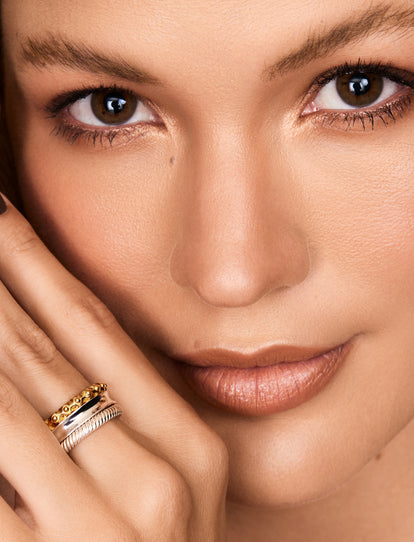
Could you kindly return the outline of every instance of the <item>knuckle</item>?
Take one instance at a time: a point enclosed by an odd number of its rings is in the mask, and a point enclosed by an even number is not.
[[[114,316],[102,301],[97,298],[93,293],[88,290],[83,296],[77,296],[76,300],[71,300],[65,311],[66,318],[77,326],[81,326],[90,331],[105,329],[106,330],[112,328],[118,324]]]
[[[17,255],[37,248],[43,244],[29,223],[23,222],[13,229],[13,231],[8,235],[4,241],[5,248],[10,256]]]
[[[11,358],[20,363],[34,363],[51,364],[57,360],[59,354],[56,347],[47,335],[38,327],[34,324],[26,322],[24,325],[16,326],[12,335],[5,346],[7,353]]]
[[[152,517],[162,517],[165,525],[186,522],[190,516],[192,505],[191,493],[188,485],[182,476],[174,469],[170,465],[165,465],[162,469],[153,474],[151,484],[146,493],[146,500],[151,512]]]
[[[195,433],[192,448],[194,451],[193,463],[194,471],[203,484],[212,484],[223,483],[227,478],[229,458],[227,447],[221,438],[211,429],[208,428],[199,433]]]

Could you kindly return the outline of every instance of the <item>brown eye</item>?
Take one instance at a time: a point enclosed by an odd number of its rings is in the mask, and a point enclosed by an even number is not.
[[[376,102],[381,95],[384,87],[383,77],[375,74],[364,73],[360,73],[356,73],[346,74],[337,78],[336,83],[336,88],[339,95],[345,103],[353,107],[366,107]]]
[[[120,126],[130,124],[153,123],[159,123],[160,121],[154,110],[136,95],[126,90],[114,89],[97,89],[86,96],[77,100],[69,107],[68,111],[72,117],[83,124],[91,126]]]
[[[91,108],[97,119],[106,124],[111,124],[115,125],[127,123],[133,116],[137,108],[138,100],[136,96],[126,91],[97,91],[91,95]]]

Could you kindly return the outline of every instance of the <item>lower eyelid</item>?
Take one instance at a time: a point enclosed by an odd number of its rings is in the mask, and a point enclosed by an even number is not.
[[[112,147],[114,139],[121,137],[125,141],[126,137],[128,141],[138,135],[134,134],[129,136],[126,129],[122,130],[109,130],[107,129],[103,130],[85,129],[85,128],[65,123],[60,123],[52,131],[51,135],[62,137],[68,144],[73,144],[83,142],[88,145],[91,144],[95,147],[98,143],[102,147],[108,146]]]
[[[154,128],[158,134],[161,128],[165,128],[164,124],[155,122],[138,122],[133,124],[117,125],[114,126],[108,125],[99,126],[87,125],[74,119],[67,111],[63,111],[61,115],[55,117],[55,125],[51,131],[51,135],[61,137],[70,144],[81,143],[86,146],[90,145],[94,147],[98,145],[103,148],[108,147],[112,147],[116,138],[116,146],[122,146],[151,133],[155,135]]]
[[[345,110],[324,110],[318,111],[313,115],[306,115],[317,125],[342,131],[354,131],[365,132],[367,129],[373,132],[378,122],[380,127],[386,127],[391,124],[395,124],[399,119],[403,119],[409,111],[414,94],[414,90],[394,100],[382,103],[374,109]]]

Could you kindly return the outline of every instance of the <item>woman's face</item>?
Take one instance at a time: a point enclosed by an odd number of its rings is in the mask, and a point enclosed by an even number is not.
[[[224,439],[231,455],[230,499],[241,502],[278,507],[323,497],[351,478],[409,422],[414,414],[414,272],[414,112],[409,108],[414,86],[414,16],[407,1],[384,2],[280,0],[190,2],[186,0],[97,1],[5,0],[3,6],[6,82],[6,112],[16,158],[24,211],[47,244],[68,268],[99,295],[162,374]],[[321,348],[350,342],[354,345],[333,378],[314,395],[291,409],[255,416],[223,408],[193,392],[171,358],[219,348],[248,354],[276,344]]]

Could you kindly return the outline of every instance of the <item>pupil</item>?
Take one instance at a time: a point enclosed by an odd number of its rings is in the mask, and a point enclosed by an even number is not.
[[[126,100],[120,97],[116,97],[111,95],[107,95],[105,99],[105,107],[107,111],[111,114],[115,115],[121,112],[122,112],[126,105]]]
[[[138,98],[133,94],[126,91],[124,92],[118,92],[110,89],[105,91],[98,91],[91,94],[91,108],[97,119],[106,124],[115,125],[119,125],[127,123],[134,115],[138,107]]]
[[[360,74],[354,74],[349,80],[349,89],[354,95],[359,96],[369,92],[370,88],[371,88],[371,84],[369,80],[366,75]]]
[[[336,90],[343,101],[350,106],[359,108],[369,106],[379,99],[382,93],[384,86],[384,77],[374,73],[367,73],[355,72],[338,77],[336,81]]]

